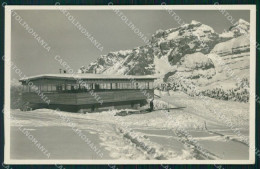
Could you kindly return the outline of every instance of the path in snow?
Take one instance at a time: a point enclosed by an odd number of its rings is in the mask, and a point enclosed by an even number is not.
[[[11,158],[20,159],[47,159],[18,129],[18,125],[14,122],[18,121],[34,135],[46,148],[51,154],[51,159],[130,159],[134,160],[163,159],[180,159],[184,160],[199,159],[248,159],[249,153],[246,145],[227,138],[235,138],[235,134],[222,122],[214,117],[210,110],[203,104],[201,100],[179,93],[174,93],[170,96],[164,95],[161,100],[166,101],[173,105],[187,107],[182,110],[171,110],[167,114],[171,116],[170,120],[163,111],[156,111],[145,114],[135,114],[123,117],[119,116],[114,116],[117,111],[110,111],[99,113],[78,114],[76,113],[60,112],[61,116],[65,116],[72,122],[98,147],[103,154],[102,158],[95,153],[68,125],[66,122],[61,119],[59,114],[47,109],[24,112],[17,110],[13,110],[12,113],[16,120],[12,120],[11,135]],[[219,109],[236,121],[235,125],[240,128],[243,134],[248,136],[248,118],[246,118],[247,104],[240,104],[216,100],[212,100],[220,105]],[[206,157],[203,153],[180,129],[187,132],[210,156]],[[236,119],[243,117],[240,121]],[[216,108],[217,104],[211,107]],[[205,121],[206,125],[208,130],[205,129]],[[242,111],[235,114],[238,110]]]

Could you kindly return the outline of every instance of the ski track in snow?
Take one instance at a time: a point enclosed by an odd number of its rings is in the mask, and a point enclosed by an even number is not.
[[[113,159],[144,159],[142,160],[155,159],[159,160],[166,159],[190,159],[221,159],[226,157],[222,157],[221,153],[217,152],[217,154],[207,147],[208,142],[212,142],[224,144],[233,144],[229,142],[235,142],[241,146],[246,146],[246,145],[236,140],[234,134],[226,131],[230,130],[211,115],[209,110],[203,113],[195,111],[198,109],[202,111],[206,111],[205,106],[201,105],[196,108],[190,104],[189,99],[184,98],[189,105],[181,105],[188,107],[183,110],[172,110],[168,113],[180,123],[175,123],[160,111],[155,111],[151,113],[125,116],[126,117],[114,116],[117,110],[95,113],[81,114],[65,112],[60,112],[61,115],[68,118],[72,122],[76,124],[77,128],[88,131],[92,134],[98,134],[99,138],[101,142],[97,144],[109,152],[109,156]],[[32,111],[24,112],[17,110],[13,110],[12,113],[16,120],[12,120],[12,126],[18,126],[17,123],[24,125],[28,130],[38,130],[33,127],[67,126],[69,125],[60,118],[59,114],[55,114],[54,111],[46,109],[41,109]],[[203,151],[183,133],[178,132],[178,129],[183,129],[192,135],[193,139],[200,143],[202,143]],[[172,96],[164,96],[162,100],[171,100],[171,104],[184,104],[182,99],[177,101],[176,98],[185,96],[176,94],[175,99],[168,99]],[[237,124],[241,129],[248,119],[244,119],[245,122],[237,121]],[[205,129],[205,122],[207,122],[207,130]],[[205,151],[209,155],[205,157]],[[236,116],[234,114],[229,117]],[[230,134],[229,135],[224,133],[226,132]],[[176,130],[178,134],[176,136]],[[203,147],[204,143],[206,147]],[[174,146],[179,144],[179,146]]]

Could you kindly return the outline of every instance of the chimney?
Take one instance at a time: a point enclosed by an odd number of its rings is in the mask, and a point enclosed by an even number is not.
[[[62,69],[59,69],[59,73],[61,74],[62,73]]]

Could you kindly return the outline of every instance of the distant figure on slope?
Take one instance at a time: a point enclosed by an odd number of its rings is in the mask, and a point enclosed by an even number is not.
[[[154,108],[153,99],[150,101],[150,112],[152,112]]]

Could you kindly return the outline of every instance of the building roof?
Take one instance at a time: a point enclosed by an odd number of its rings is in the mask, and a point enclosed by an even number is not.
[[[84,74],[45,74],[33,76],[28,77],[20,79],[19,81],[21,82],[23,81],[41,79],[61,79],[76,80],[80,79],[85,80],[127,80],[131,79],[142,80],[153,80],[157,78],[154,76],[149,75],[143,76],[125,75],[116,75],[98,74],[94,74],[86,73]]]

